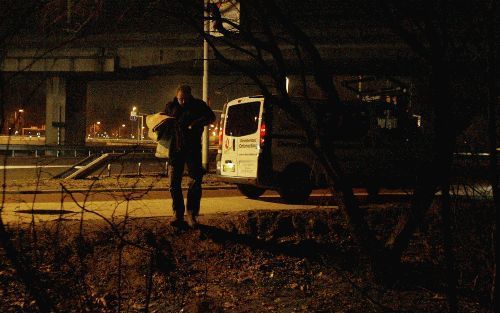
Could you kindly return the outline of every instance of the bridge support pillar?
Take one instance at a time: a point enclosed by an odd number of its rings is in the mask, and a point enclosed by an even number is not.
[[[87,85],[86,81],[65,78],[63,77],[52,77],[47,79],[46,106],[46,145],[85,145],[86,121],[86,99]]]

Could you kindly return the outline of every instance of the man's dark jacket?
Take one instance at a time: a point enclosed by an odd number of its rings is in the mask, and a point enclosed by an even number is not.
[[[182,106],[178,103],[177,98],[166,104],[165,111],[166,114],[175,118],[175,129],[172,140],[171,149],[172,152],[183,150],[184,151],[201,151],[201,136],[203,132],[203,127],[215,121],[215,115],[208,105],[202,100],[192,97]],[[188,129],[190,125],[192,129]]]

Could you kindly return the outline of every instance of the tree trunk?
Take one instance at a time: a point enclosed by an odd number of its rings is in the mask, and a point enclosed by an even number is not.
[[[422,222],[425,214],[431,205],[435,194],[439,186],[443,186],[442,182],[449,181],[450,171],[456,139],[457,127],[451,108],[450,74],[445,62],[439,54],[435,56],[430,77],[430,87],[431,89],[430,100],[435,112],[434,129],[434,139],[431,147],[432,151],[427,151],[433,155],[429,163],[425,162],[421,170],[417,182],[409,211],[399,219],[398,223],[386,242],[386,247],[392,251],[394,257],[399,259],[408,246],[413,234],[416,229]]]
[[[497,312],[500,310],[499,299],[499,278],[497,274],[497,270],[500,259],[499,260],[498,245],[499,240],[498,231],[498,226],[496,222],[498,219],[498,210],[500,207],[500,198],[499,189],[498,170],[497,165],[498,157],[497,146],[498,148],[497,127],[498,114],[496,110],[497,104],[497,92],[495,88],[496,83],[495,68],[495,64],[497,52],[494,31],[496,6],[494,1],[492,1],[492,7],[489,12],[490,16],[488,17],[489,21],[488,48],[488,68],[487,73],[488,95],[488,126],[489,148],[489,155],[490,181],[492,188],[495,222],[492,233],[492,240],[494,259],[494,267],[492,281],[491,295],[492,312]]]
[[[444,181],[442,187],[441,211],[444,253],[444,257],[446,276],[448,308],[448,313],[454,313],[458,312],[457,288],[457,281],[455,267],[455,260],[453,250],[453,240],[450,213],[451,200],[450,197],[450,185],[449,181]]]
[[[389,250],[385,249],[383,243],[377,239],[375,234],[370,228],[365,218],[365,211],[360,209],[353,191],[352,186],[349,185],[340,165],[338,163],[334,151],[327,149],[312,147],[321,162],[327,173],[329,181],[329,189],[345,216],[353,236],[366,254],[370,258],[372,269],[377,278],[384,282],[389,282],[397,276],[393,274],[398,271],[399,259],[395,259],[392,255]],[[326,147],[322,143],[319,147]]]

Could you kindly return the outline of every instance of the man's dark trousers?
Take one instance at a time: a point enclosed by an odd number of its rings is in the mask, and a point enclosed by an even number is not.
[[[170,160],[170,171],[171,175],[170,180],[170,191],[173,203],[173,210],[177,219],[183,219],[185,208],[181,184],[185,165],[187,166],[189,178],[189,186],[187,196],[187,201],[186,205],[188,214],[195,217],[199,214],[202,191],[201,183],[204,172],[201,162],[201,146],[200,149],[196,149],[189,151],[177,151],[172,154]]]

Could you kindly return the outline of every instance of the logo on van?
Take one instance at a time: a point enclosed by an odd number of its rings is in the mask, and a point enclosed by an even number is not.
[[[248,139],[241,139],[239,142],[238,148],[257,148],[257,144],[256,143],[257,139],[255,138],[250,138]]]

